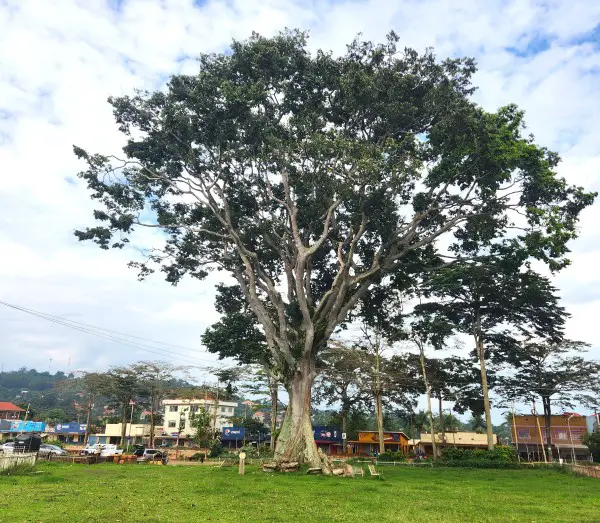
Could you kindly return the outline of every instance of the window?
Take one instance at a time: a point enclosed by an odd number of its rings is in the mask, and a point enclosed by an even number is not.
[[[228,409],[229,413],[233,413],[234,410],[233,407],[229,407]]]
[[[556,439],[566,440],[569,439],[568,436],[567,430],[563,429],[559,429],[561,430],[555,430],[554,433]]]
[[[176,422],[174,421],[169,421],[168,423],[168,427],[171,428],[175,428],[176,426]]]
[[[221,413],[225,413],[226,412],[226,408],[225,407],[221,407]]]
[[[578,429],[576,429],[571,431],[573,440],[581,441],[583,438],[583,431]]]
[[[191,406],[190,407],[190,413],[197,413],[199,409],[199,406],[195,405]]]
[[[171,405],[169,408],[169,412],[177,412],[178,410],[178,406],[174,405]]]
[[[519,429],[518,432],[518,438],[526,439],[530,438],[530,433],[529,429]]]

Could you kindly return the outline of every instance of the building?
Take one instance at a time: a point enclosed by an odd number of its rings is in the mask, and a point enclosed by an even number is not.
[[[69,423],[58,423],[53,427],[47,428],[46,433],[47,437],[52,439],[56,439],[65,443],[74,444],[83,444],[87,426],[74,421]]]
[[[379,452],[379,436],[378,431],[359,431],[357,440],[349,441],[347,446],[349,454],[372,456]],[[402,452],[407,455],[409,450],[408,443],[409,439],[404,432],[384,431],[384,445],[385,451],[398,452]]]
[[[0,402],[0,419],[7,420],[19,420],[22,414],[26,411],[10,402]]]
[[[89,440],[89,444],[119,444],[122,432],[122,423],[116,423],[114,424],[106,424],[104,428],[104,432],[96,434],[90,435]],[[133,424],[127,423],[125,427],[125,444],[129,443],[131,445],[148,443],[150,434],[150,424]],[[158,427],[155,431],[155,438],[162,433],[162,427]]]
[[[590,455],[588,447],[581,441],[588,432],[586,417],[575,413],[566,413],[564,414],[551,416],[550,431],[551,448],[552,456],[545,456],[549,459],[564,459],[568,461],[589,459]],[[544,461],[544,452],[548,452],[546,434],[545,417],[541,415],[516,415],[511,421],[511,430],[512,442],[522,458],[534,461]]]
[[[328,455],[336,455],[342,453],[343,447],[342,431],[340,427],[330,426],[313,426],[313,433],[316,445]]]
[[[444,447],[454,447],[474,450],[475,449],[488,449],[487,433],[465,432],[456,432],[436,433],[434,436],[436,445],[440,449]],[[419,440],[410,440],[412,449],[414,449],[415,453],[427,456],[433,456],[432,433],[421,433]],[[497,437],[494,433],[493,437],[494,445],[498,444]]]
[[[186,440],[191,438],[195,435],[196,431],[190,424],[191,418],[202,408],[206,409],[209,413],[213,422],[215,430],[221,432],[224,427],[232,425],[231,420],[234,417],[235,409],[238,405],[238,402],[226,401],[219,401],[217,402],[213,399],[206,398],[204,399],[168,399],[163,401],[164,414],[163,418],[162,437],[163,444],[169,440]]]

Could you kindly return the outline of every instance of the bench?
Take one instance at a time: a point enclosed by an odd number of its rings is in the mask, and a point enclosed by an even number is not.
[[[371,477],[376,477],[379,479],[381,479],[383,475],[379,472],[377,472],[374,466],[375,465],[369,464],[368,467],[369,472]]]

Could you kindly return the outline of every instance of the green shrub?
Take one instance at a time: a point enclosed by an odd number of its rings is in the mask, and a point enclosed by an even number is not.
[[[209,453],[209,457],[213,458],[216,457],[221,456],[219,455],[223,454],[224,450],[218,442],[216,442],[211,445]]]
[[[378,461],[387,462],[397,462],[404,461],[407,457],[401,452],[387,451],[378,455]]]
[[[441,461],[464,462],[478,462],[509,463],[517,463],[518,461],[516,450],[510,446],[497,445],[493,450],[483,449],[467,449],[452,447],[447,447],[443,449],[442,454]]]
[[[63,448],[65,447],[65,443],[63,441],[57,440],[47,440],[43,442],[45,444],[57,446],[61,448]]]

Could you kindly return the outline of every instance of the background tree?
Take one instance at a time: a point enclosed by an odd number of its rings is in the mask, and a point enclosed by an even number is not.
[[[329,406],[339,403],[340,407],[340,420],[343,433],[348,434],[348,420],[352,410],[362,410],[369,399],[370,395],[368,391],[361,387],[363,383],[360,377],[364,369],[364,359],[362,354],[333,339],[328,349],[320,355],[319,366],[322,370],[317,382],[314,397],[316,403],[324,402]],[[345,454],[347,447],[347,437],[343,442],[343,450]]]
[[[530,402],[538,398],[542,401],[545,423],[548,456],[552,456],[551,427],[552,404],[573,408],[576,401],[585,401],[587,392],[593,389],[600,380],[600,362],[587,360],[582,356],[589,344],[580,341],[564,340],[554,343],[539,339],[524,341],[508,354],[514,373],[503,378],[502,387],[502,395],[509,399]]]
[[[138,394],[144,399],[150,414],[150,429],[149,444],[151,448],[154,446],[154,441],[157,411],[160,415],[162,401],[167,395],[172,387],[176,385],[175,374],[183,372],[186,369],[182,366],[176,366],[160,361],[156,362],[148,361],[142,361],[131,366],[131,371],[137,375],[138,383]]]
[[[217,286],[216,309],[222,316],[220,320],[205,330],[202,336],[202,341],[209,352],[218,354],[220,359],[227,358],[235,359],[242,365],[246,365],[244,372],[251,373],[253,382],[258,386],[254,392],[262,391],[264,385],[268,391],[271,407],[271,450],[275,447],[279,381],[281,377],[277,367],[273,362],[271,354],[267,346],[265,337],[255,316],[250,309],[249,305],[238,286],[227,286],[222,284]],[[261,371],[251,369],[250,365],[260,365]]]
[[[497,351],[496,360],[516,343],[514,333],[528,332],[552,340],[560,339],[564,322],[563,309],[559,306],[555,291],[548,279],[530,270],[521,271],[529,255],[527,249],[517,249],[513,243],[493,246],[493,254],[472,263],[460,263],[433,273],[423,285],[424,293],[431,301],[417,305],[415,309],[419,315],[436,319],[429,324],[441,325],[445,322],[447,330],[472,336],[474,343],[473,355],[479,364],[488,446],[491,451],[494,446],[487,365],[488,356]],[[441,342],[442,336],[435,338],[437,343]]]
[[[507,233],[512,213],[528,224],[521,239],[532,246],[531,254],[561,267],[581,209],[592,202],[594,197],[568,185],[553,172],[559,158],[522,135],[522,114],[513,105],[488,114],[469,100],[474,63],[472,59],[448,59],[438,63],[430,50],[421,55],[411,49],[399,50],[395,33],[382,45],[355,40],[340,58],[325,52],[309,54],[305,35],[294,30],[268,39],[255,34],[245,42],[234,41],[226,54],[200,55],[198,75],[174,75],[163,90],[110,99],[119,128],[128,137],[124,160],[90,153],[76,147],[75,154],[88,163],[82,174],[100,208],[93,213],[99,224],[76,233],[80,240],[91,240],[103,248],[123,248],[136,228],[149,227],[164,230],[165,244],[149,251],[147,260],[134,262],[142,278],[159,266],[169,282],[177,283],[187,274],[202,279],[212,270],[222,270],[233,276],[260,325],[274,364],[289,395],[289,408],[276,445],[277,461],[307,461],[317,467],[321,464],[310,425],[311,386],[315,377],[317,357],[335,331],[360,304],[370,288],[397,284],[407,272],[430,261],[434,242],[444,237],[459,248],[467,242],[486,243],[490,237]]]
[[[109,401],[109,405],[120,411],[121,428],[120,445],[125,443],[128,418],[131,418],[130,409],[132,413],[132,404],[138,397],[141,391],[141,385],[139,376],[135,370],[130,367],[112,367],[106,374],[104,378],[103,395],[107,397]]]

